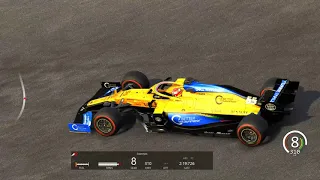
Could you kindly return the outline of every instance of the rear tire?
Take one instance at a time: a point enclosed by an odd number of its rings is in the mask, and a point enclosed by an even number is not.
[[[117,133],[122,126],[123,122],[122,123],[123,119],[120,113],[117,109],[109,108],[101,108],[96,114],[93,119],[93,123],[94,127],[97,132],[98,133],[103,136],[111,136]]]
[[[263,85],[260,89],[260,93],[259,93],[261,97],[266,91],[270,90],[273,90],[274,87],[277,79],[278,79],[277,77],[273,77],[269,79],[263,84]]]
[[[130,88],[139,88],[137,89],[149,88],[150,84],[149,80],[146,76],[146,75],[141,72],[137,71],[131,71],[127,73],[126,73],[124,77],[123,78],[121,83],[122,89],[126,88],[129,84]]]
[[[251,147],[256,146],[262,143],[266,136],[266,133],[268,128],[268,124],[266,120],[260,116],[254,114],[250,114],[242,119],[237,128],[237,134],[238,138],[243,144]]]

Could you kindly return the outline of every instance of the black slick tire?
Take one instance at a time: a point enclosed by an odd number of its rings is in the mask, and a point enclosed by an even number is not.
[[[120,113],[117,109],[111,108],[102,108],[96,113],[93,119],[93,124],[95,129],[97,133],[103,136],[111,136],[116,134],[122,126],[123,123],[123,119]],[[105,130],[108,129],[108,131]]]
[[[256,146],[262,143],[266,136],[266,133],[268,128],[268,124],[266,120],[262,117],[258,115],[252,114],[250,114],[242,119],[239,124],[237,128],[237,136],[238,138],[243,144],[251,147]]]
[[[145,88],[149,88],[150,84],[149,80],[146,75],[141,72],[137,71],[131,71],[127,73],[126,73],[123,78],[121,82],[121,85],[123,89],[128,85],[131,85],[131,88],[138,88],[142,89]]]

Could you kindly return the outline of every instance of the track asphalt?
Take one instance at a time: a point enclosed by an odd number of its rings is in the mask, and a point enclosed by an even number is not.
[[[189,179],[209,180],[236,179],[252,179],[313,180],[320,179],[320,116],[319,112],[320,66],[320,1],[310,0],[292,0],[288,1],[268,0],[176,0],[172,1],[166,0],[47,0],[0,0],[0,131],[0,180],[45,179],[105,179],[109,180],[160,179],[184,180]],[[181,77],[190,76],[205,82],[230,84],[251,92],[256,93],[266,79],[276,76],[301,81],[301,87],[296,99],[296,108],[293,114],[272,130],[273,135],[269,142],[254,148],[244,147],[237,139],[200,137],[174,134],[145,134],[143,127],[137,124],[129,131],[106,139],[96,134],[86,135],[68,133],[67,123],[72,122],[78,108],[99,89],[100,81],[120,80],[123,74],[130,70],[141,70],[151,78]],[[185,150],[214,151],[214,169],[210,171],[70,171],[70,150],[93,150],[174,151]],[[306,134],[309,144],[299,156],[293,157],[285,153],[282,147],[282,138],[289,130],[300,130]],[[20,119],[16,121],[22,106],[22,93],[19,77],[19,72],[23,78],[27,97],[25,109]]]

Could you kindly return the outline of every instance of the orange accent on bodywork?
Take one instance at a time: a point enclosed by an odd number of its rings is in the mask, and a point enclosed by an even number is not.
[[[269,90],[273,90],[273,88],[267,88],[263,89],[260,93],[260,97],[261,96],[263,95],[265,91]]]

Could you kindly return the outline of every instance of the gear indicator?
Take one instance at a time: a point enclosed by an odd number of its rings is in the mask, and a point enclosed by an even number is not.
[[[289,132],[284,136],[283,141],[283,147],[285,151],[289,154],[293,156],[295,156],[299,155],[302,151],[303,149],[307,144],[308,143],[307,138],[303,132],[296,130],[294,130]]]

